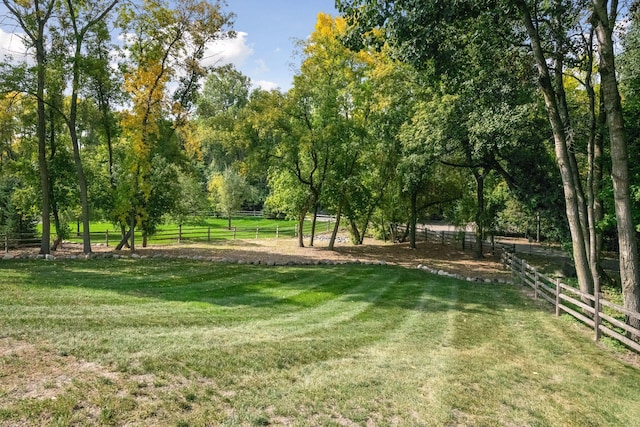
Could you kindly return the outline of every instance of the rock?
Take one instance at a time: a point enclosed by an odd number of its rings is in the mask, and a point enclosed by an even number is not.
[[[3,256],[3,260],[10,260],[14,259],[14,256],[10,254],[6,254]]]
[[[48,261],[52,261],[55,260],[55,256],[54,256],[50,254],[46,254],[44,257],[44,259]]]

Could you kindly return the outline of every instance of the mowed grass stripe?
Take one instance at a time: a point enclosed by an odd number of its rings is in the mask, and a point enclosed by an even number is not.
[[[477,285],[396,267],[366,266],[279,267],[222,265],[182,260],[141,260],[137,263],[121,260],[97,260],[90,262],[0,262],[0,337],[12,337],[43,351],[43,360],[71,357],[98,364],[108,374],[105,380],[77,377],[69,387],[56,391],[58,399],[44,404],[32,397],[3,393],[7,384],[0,382],[0,424],[25,424],[236,425],[282,424],[303,425],[632,425],[640,416],[640,370],[625,365],[600,349],[570,321],[559,321],[510,286]],[[15,366],[20,361],[8,353],[0,358],[0,376],[4,366]],[[104,422],[89,417],[95,410],[105,416]]]
[[[403,316],[394,318],[393,327],[387,329],[379,339],[342,358],[336,358],[301,368],[298,373],[301,377],[299,389],[292,391],[293,396],[314,396],[319,402],[327,402],[322,415],[306,414],[318,425],[330,424],[332,419],[341,415],[360,423],[387,424],[393,420],[400,420],[409,425],[440,425],[448,419],[449,408],[441,403],[441,395],[446,393],[447,386],[440,373],[446,372],[451,353],[456,350],[450,346],[453,336],[453,325],[457,314],[455,307],[457,288],[449,287],[452,304],[445,306],[435,302],[431,294],[434,290],[433,283],[426,282],[421,286],[422,294],[415,295],[414,304]],[[299,401],[289,407],[290,415],[295,412],[297,407],[305,407],[309,402]],[[424,328],[437,316],[439,328]],[[384,416],[380,414],[380,407],[386,408]],[[398,404],[398,395],[402,395],[402,402]],[[340,389],[336,389],[335,384],[341,384]]]

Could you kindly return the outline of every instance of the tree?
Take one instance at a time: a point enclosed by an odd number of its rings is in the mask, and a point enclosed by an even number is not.
[[[232,216],[241,209],[242,205],[253,197],[253,193],[252,188],[248,184],[245,178],[232,168],[228,167],[220,174],[215,174],[210,181],[208,186],[211,196],[212,201],[216,209],[224,213],[228,220],[228,229],[231,229]]]
[[[613,183],[615,207],[618,235],[620,274],[625,308],[636,312],[640,311],[640,265],[636,232],[631,207],[628,159],[629,155],[627,145],[622,107],[616,73],[613,33],[618,19],[618,0],[593,0],[593,13],[592,17],[598,41],[599,63],[599,72],[610,140],[611,162],[612,167],[611,176]],[[632,323],[634,327],[640,328],[640,320],[634,319]]]
[[[46,120],[47,122],[45,99],[46,57],[46,31],[56,3],[54,0],[36,0],[32,2],[2,0],[5,6],[24,32],[27,46],[35,51],[35,64],[36,84],[30,93],[35,94],[37,106],[38,161],[42,202],[42,242],[40,248],[40,254],[50,254],[50,186],[47,160],[46,139]]]
[[[245,108],[249,102],[251,83],[250,79],[237,70],[231,64],[213,70],[207,77],[202,90],[199,94],[196,103],[197,122],[196,129],[200,142],[203,159],[210,173],[221,172],[226,168],[243,161],[247,156],[246,148],[240,129],[244,125],[242,116]]]
[[[288,169],[274,168],[270,168],[268,180],[271,191],[265,202],[265,208],[272,212],[284,212],[288,217],[297,220],[297,234],[299,247],[304,247],[304,221],[313,201],[312,195],[310,194],[308,186],[304,185],[292,170]]]
[[[410,246],[416,249],[416,225],[420,214],[429,207],[453,202],[460,197],[460,189],[455,188],[454,180],[448,180],[452,175],[444,173],[438,166],[441,160],[450,150],[451,143],[454,139],[451,135],[453,128],[457,127],[453,115],[457,101],[455,96],[449,95],[439,96],[433,93],[430,100],[418,103],[410,122],[404,124],[400,137],[402,144],[402,154],[398,166],[398,170],[403,192],[407,194],[409,199],[409,224]]]
[[[506,57],[526,43],[530,46],[531,61],[538,69],[538,86],[544,98],[553,137],[557,164],[563,184],[567,218],[572,237],[573,252],[580,288],[586,292],[593,292],[593,277],[589,249],[590,241],[586,201],[575,156],[571,117],[567,104],[563,77],[568,62],[578,60],[574,46],[584,33],[581,25],[587,13],[591,12],[598,36],[601,66],[605,68],[605,74],[601,76],[603,83],[607,80],[609,94],[604,94],[605,102],[612,103],[606,111],[618,112],[616,105],[615,69],[610,38],[616,15],[606,9],[607,1],[591,1],[593,8],[589,11],[587,2],[550,1],[534,2],[515,0],[480,2],[471,0],[449,3],[425,0],[404,0],[385,6],[376,1],[360,0],[350,1],[337,1],[340,10],[346,13],[353,29],[348,38],[352,45],[372,44],[371,34],[382,31],[391,41],[399,57],[421,66],[432,61],[440,74],[449,76],[446,71],[460,69],[467,57],[465,47],[471,39],[476,43],[495,41]],[[627,253],[623,258],[629,261],[623,267],[630,274],[636,270],[633,251],[628,242],[628,236],[618,236]],[[619,117],[607,118],[610,130],[617,134],[622,124]],[[636,299],[638,280],[634,284],[626,287],[627,298]],[[618,164],[618,179],[624,180],[624,167]],[[621,188],[616,191],[622,203],[627,196]],[[615,139],[617,150],[623,150],[620,136]],[[622,162],[625,152],[618,151],[618,161]],[[486,72],[493,72],[492,64],[487,64]],[[617,2],[612,2],[610,11],[616,10]],[[621,220],[626,220],[630,215],[623,214]]]
[[[73,156],[77,173],[82,211],[83,233],[83,251],[87,254],[91,252],[89,201],[86,177],[80,153],[80,145],[77,128],[78,112],[78,98],[80,90],[83,55],[83,45],[89,31],[105,19],[110,12],[117,4],[119,0],[111,0],[103,3],[99,2],[79,6],[70,0],[66,0],[66,15],[71,23],[72,33],[72,43],[74,47],[72,59],[72,71],[70,104],[68,114],[64,116],[69,132],[73,149]],[[81,16],[79,12],[84,12],[86,16]]]
[[[135,250],[134,231],[137,225],[143,226],[145,236],[150,230],[144,230],[144,224],[152,225],[157,219],[150,218],[150,212],[147,205],[153,192],[151,160],[160,142],[172,140],[178,130],[185,125],[187,114],[196,97],[198,81],[204,76],[206,71],[201,65],[207,43],[226,35],[221,30],[230,22],[231,16],[223,13],[219,2],[213,5],[203,0],[189,0],[181,2],[174,9],[160,1],[146,1],[140,11],[130,7],[124,10],[120,20],[124,32],[130,34],[125,47],[129,54],[128,63],[125,67],[125,90],[131,98],[131,108],[123,113],[122,120],[123,134],[131,148],[126,152],[130,157],[128,164],[127,184],[122,187],[128,192],[127,196],[119,199],[129,207],[120,209],[122,223],[129,222],[129,230],[117,247],[121,247],[131,238],[131,250]],[[171,82],[177,83],[176,89],[170,94]],[[171,126],[164,127],[169,118],[172,122]]]

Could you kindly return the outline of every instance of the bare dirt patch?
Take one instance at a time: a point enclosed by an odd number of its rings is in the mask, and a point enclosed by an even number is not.
[[[465,277],[473,277],[483,279],[507,279],[510,273],[502,267],[499,254],[486,251],[483,259],[475,259],[473,250],[468,249],[464,250],[458,245],[435,242],[419,242],[416,249],[411,249],[408,243],[394,244],[370,240],[366,240],[364,245],[353,245],[345,242],[337,245],[333,251],[329,250],[327,240],[319,236],[313,247],[298,247],[296,239],[275,239],[239,240],[213,244],[195,244],[151,245],[145,248],[137,247],[135,253],[143,257],[165,256],[170,257],[200,257],[211,261],[252,263],[285,265],[290,264],[361,263],[382,263],[414,268],[421,264],[436,270],[442,270]],[[81,244],[64,243],[53,255],[57,258],[83,257]],[[112,247],[94,244],[93,249],[96,254],[117,254],[123,256],[131,256],[130,250],[115,251]],[[12,252],[13,256],[36,255],[37,249]]]

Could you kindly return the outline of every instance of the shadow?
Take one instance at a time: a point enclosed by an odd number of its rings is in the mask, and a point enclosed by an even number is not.
[[[197,303],[224,308],[279,309],[290,311],[309,309],[337,300],[347,303],[367,303],[367,309],[381,314],[392,311],[405,310],[436,313],[454,310],[466,313],[494,315],[504,309],[532,309],[531,305],[523,304],[523,297],[517,288],[509,285],[480,284],[434,275],[421,270],[389,265],[302,265],[274,266],[217,262],[151,256],[143,259],[60,260],[53,263],[29,260],[0,263],[0,270],[20,270],[29,286],[52,289],[77,288],[112,292],[133,297],[174,302]],[[265,254],[256,252],[256,257]]]

